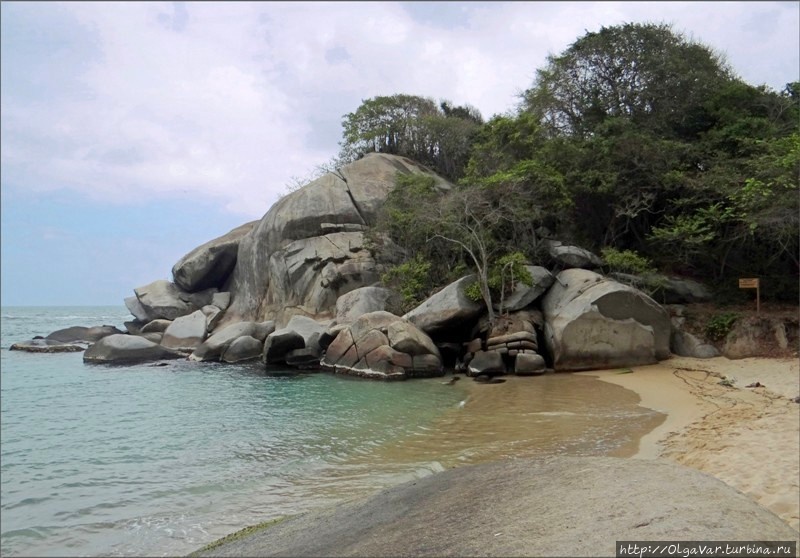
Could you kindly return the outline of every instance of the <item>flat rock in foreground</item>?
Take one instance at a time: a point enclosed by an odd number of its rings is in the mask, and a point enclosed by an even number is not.
[[[554,457],[537,460],[519,459],[458,468],[403,484],[371,497],[296,517],[199,554],[210,556],[615,556],[615,540],[797,540],[799,534],[779,518],[737,491],[709,475],[670,462],[632,459]]]

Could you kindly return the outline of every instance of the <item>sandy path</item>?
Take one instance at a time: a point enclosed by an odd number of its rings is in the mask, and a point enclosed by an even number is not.
[[[733,361],[721,357],[707,360],[676,357],[652,366],[634,368],[631,374],[606,371],[584,373],[635,391],[641,398],[642,405],[668,414],[668,419],[640,441],[638,458],[662,457],[709,473],[744,493],[779,516],[796,529],[800,529],[800,405],[790,400],[800,393],[800,362],[795,359],[775,359],[751,358]],[[732,388],[719,384],[723,377],[734,380]],[[760,382],[764,388],[746,388],[752,382]]]

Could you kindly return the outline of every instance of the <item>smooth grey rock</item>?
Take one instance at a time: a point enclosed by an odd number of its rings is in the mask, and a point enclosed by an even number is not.
[[[644,293],[590,271],[581,269],[567,269],[558,274],[556,281],[542,300],[545,322],[545,339],[556,370],[580,370],[610,368],[654,363],[669,356],[670,320],[667,311]]]
[[[520,353],[516,355],[514,362],[514,373],[521,376],[532,375],[538,375],[546,373],[546,364],[544,359],[540,354],[526,353]]]
[[[227,309],[230,304],[231,298],[230,292],[217,292],[212,295],[211,305],[215,306],[223,311]]]
[[[387,333],[389,341],[389,345],[396,350],[414,356],[419,356],[428,354],[437,357],[441,362],[441,357],[439,349],[427,335],[421,330],[409,322],[402,320],[397,320],[388,326]]]
[[[146,314],[145,322],[160,319],[174,320],[178,317],[187,315],[199,308],[185,299],[188,295],[171,282],[164,280],[157,280],[147,285],[135,288],[134,291],[142,308]]]
[[[89,327],[79,326],[75,326],[55,331],[46,336],[45,339],[64,343],[80,342],[93,343],[109,335],[116,334],[123,334],[124,332],[111,325]]]
[[[147,333],[156,332],[162,333],[173,323],[172,320],[156,319],[146,324],[141,328],[139,333],[143,334]]]
[[[151,320],[147,311],[136,296],[124,298],[124,302],[127,308],[138,322],[148,323]]]
[[[530,286],[526,285],[520,282],[516,283],[514,290],[503,302],[503,311],[514,312],[522,309],[528,306],[534,302],[547,291],[555,280],[554,276],[546,268],[539,266],[527,265],[526,268],[531,275],[534,283]],[[499,311],[499,300],[498,305]]]
[[[132,321],[126,321],[123,325],[125,326],[127,333],[134,335],[141,333],[141,330],[148,322],[136,320]]]
[[[179,260],[172,268],[173,279],[176,285],[189,292],[201,291],[210,287],[221,287],[228,278],[235,265],[240,240],[255,227],[258,221],[253,221],[235,228],[222,236],[212,240],[194,249]]]
[[[681,325],[680,318],[672,318],[671,322],[672,326],[670,342],[671,351],[676,355],[703,359],[716,357],[720,355],[719,351],[712,345],[700,339],[691,333],[681,329]]]
[[[496,351],[477,351],[467,365],[467,376],[476,376],[480,374],[487,374],[498,375],[506,373],[506,367],[501,354]]]
[[[82,359],[87,363],[108,364],[123,363],[128,364],[132,363],[181,358],[185,356],[181,353],[167,348],[139,336],[124,334],[116,334],[102,338],[86,350]]]
[[[210,336],[201,344],[197,347],[189,358],[195,361],[214,361],[219,360],[224,352],[237,338],[250,336],[256,339],[261,343],[263,349],[263,342],[267,335],[274,330],[274,323],[239,322],[228,326],[216,332]]]
[[[471,301],[464,293],[464,288],[475,280],[474,275],[469,275],[452,283],[423,302],[402,317],[407,320],[426,333],[434,333],[440,330],[455,326],[460,326],[465,322],[477,319],[485,309],[485,304]]]
[[[243,336],[235,338],[226,348],[222,354],[220,360],[229,363],[233,363],[256,359],[260,358],[263,348],[263,342],[251,336]]]
[[[544,240],[543,243],[550,256],[556,263],[564,268],[575,268],[592,269],[602,267],[603,261],[601,258],[589,251],[580,247],[565,244],[559,241],[553,240]]]
[[[152,331],[154,332],[142,333],[138,334],[144,338],[155,343],[161,344],[164,334],[163,332],[158,332]]]
[[[310,347],[313,343],[319,348],[318,342],[320,335],[328,329],[330,322],[322,323],[305,316],[295,315],[289,321],[285,328],[294,331],[300,335],[303,339],[305,347]]]
[[[286,328],[276,330],[267,336],[264,344],[262,356],[262,361],[267,364],[273,364],[284,363],[286,354],[292,350],[305,348],[305,344],[302,336],[296,332]]]
[[[335,322],[339,324],[345,324],[352,323],[362,315],[370,312],[386,310],[391,301],[397,298],[397,294],[392,290],[381,287],[369,286],[356,289],[344,294],[337,299],[336,303]]]
[[[218,307],[212,304],[204,306],[200,309],[206,317],[206,331],[209,333],[213,332],[216,327],[220,321],[222,317],[223,311]]]
[[[161,342],[164,347],[177,350],[192,352],[206,339],[207,333],[206,317],[200,309],[189,315],[176,318],[165,330]]]
[[[704,285],[692,279],[656,274],[637,275],[615,272],[611,272],[608,276],[625,284],[653,293],[652,297],[666,304],[698,303],[711,301],[712,296],[711,291]]]
[[[288,519],[198,553],[202,556],[291,556],[302,557],[329,556],[368,557],[407,556],[421,557],[466,556],[516,557],[549,556],[615,556],[615,541],[798,541],[798,532],[747,496],[706,473],[665,460],[559,456],[533,459],[521,458],[458,467],[406,482],[372,495],[332,505]]]

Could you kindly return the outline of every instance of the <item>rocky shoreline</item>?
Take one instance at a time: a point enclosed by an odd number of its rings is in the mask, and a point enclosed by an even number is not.
[[[555,239],[545,240],[549,260],[526,266],[533,283],[516,282],[491,322],[485,304],[471,300],[464,291],[476,279],[473,274],[460,278],[403,315],[390,314],[400,295],[380,285],[380,276],[399,256],[387,241],[377,250],[369,235],[378,211],[401,173],[431,176],[440,190],[455,187],[408,158],[374,153],[325,175],[279,200],[260,221],[249,222],[192,250],[172,266],[172,281],[161,279],[137,288],[124,302],[133,316],[122,331],[109,326],[70,328],[14,345],[11,349],[37,352],[84,351],[85,363],[120,364],[182,358],[233,363],[260,359],[266,368],[320,370],[372,379],[392,380],[441,375],[449,368],[482,379],[505,374],[536,375],[550,370],[571,371],[652,364],[673,354],[710,357],[720,353],[706,341],[684,328],[681,305],[709,301],[709,290],[693,280],[663,277],[659,298],[673,306],[662,305],[637,287],[643,283],[634,276],[603,274],[603,260],[591,252]],[[766,331],[790,344],[797,335],[797,330]]]

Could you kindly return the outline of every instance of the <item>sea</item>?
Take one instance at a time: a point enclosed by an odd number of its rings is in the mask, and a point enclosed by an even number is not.
[[[175,360],[162,367],[148,364],[117,366],[83,364],[82,353],[39,354],[8,350],[12,344],[71,326],[115,325],[124,331],[124,322],[133,319],[125,307],[0,307],[0,555],[5,556],[175,556],[187,554],[219,538],[250,525],[327,506],[457,466],[494,459],[542,455],[621,455],[636,445],[638,438],[664,420],[661,414],[638,405],[638,397],[630,391],[589,377],[564,373],[519,379],[519,390],[490,393],[494,386],[467,389],[467,378],[448,386],[441,378],[385,383],[321,373],[283,374],[258,362],[232,365]]]

